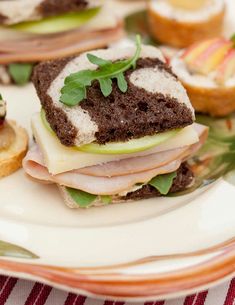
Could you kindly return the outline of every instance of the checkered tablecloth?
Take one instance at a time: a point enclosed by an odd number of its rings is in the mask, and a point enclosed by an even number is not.
[[[177,299],[164,301],[149,302],[141,303],[123,302],[112,300],[108,300],[104,301],[87,298],[83,296],[55,289],[49,286],[38,283],[18,279],[10,277],[0,276],[0,305],[74,305],[132,305],[136,304],[143,305],[235,305],[235,278],[231,281],[209,290],[210,291],[205,291],[185,297]]]

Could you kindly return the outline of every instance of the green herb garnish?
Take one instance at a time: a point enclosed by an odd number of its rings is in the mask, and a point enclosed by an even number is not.
[[[103,95],[106,97],[110,95],[112,91],[112,80],[117,79],[118,88],[124,93],[127,91],[128,86],[125,77],[123,73],[132,67],[135,68],[136,64],[141,52],[141,39],[138,34],[136,37],[136,51],[133,57],[127,60],[123,60],[112,63],[111,61],[105,60],[95,56],[91,54],[87,54],[87,57],[90,62],[97,65],[100,68],[97,70],[85,70],[74,73],[69,76],[65,78],[64,86],[61,90],[61,94],[60,101],[68,106],[74,106],[80,103],[84,99],[86,98],[86,91],[88,86],[91,86],[92,82],[96,80],[99,81],[100,87]]]
[[[157,176],[151,180],[148,184],[149,184],[154,187],[163,195],[167,195],[170,190],[170,189],[177,174],[176,172],[172,172],[174,173],[165,174]]]
[[[90,206],[92,203],[97,197],[97,195],[95,195],[79,190],[71,188],[66,187],[66,189],[68,193],[71,197],[81,208],[85,208]]]
[[[1,93],[0,95],[0,100],[3,100]]]
[[[14,63],[9,65],[8,70],[10,75],[16,84],[21,85],[23,85],[29,82],[32,72],[33,68],[33,65],[28,63]]]

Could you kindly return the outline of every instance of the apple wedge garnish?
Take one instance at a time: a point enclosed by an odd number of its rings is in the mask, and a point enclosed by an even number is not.
[[[222,61],[232,46],[232,42],[221,38],[221,39],[216,41],[213,43],[193,61],[189,63],[188,68],[193,72],[199,73],[201,74],[208,75],[211,71],[215,70]]]
[[[197,10],[201,8],[205,5],[207,0],[169,0],[169,3],[173,6],[177,8],[179,8],[189,10]]]
[[[231,49],[225,57],[223,61],[219,66],[217,69],[215,78],[216,82],[220,85],[224,85],[227,80],[232,77],[235,76],[235,49]]]
[[[189,65],[196,60],[196,58],[208,49],[208,47],[217,42],[221,39],[220,38],[216,38],[214,39],[206,40],[204,41],[195,43],[191,46],[186,49],[185,50],[181,56],[182,59]]]

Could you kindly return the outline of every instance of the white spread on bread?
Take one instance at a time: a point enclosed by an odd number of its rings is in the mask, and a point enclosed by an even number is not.
[[[195,10],[187,10],[174,7],[166,0],[151,0],[150,7],[157,13],[167,18],[172,19],[183,22],[200,22],[208,20],[211,17],[218,14],[223,11],[224,7],[224,0],[208,0],[205,6],[204,6],[200,9],[193,11]],[[187,0],[190,1],[198,1],[196,0]]]

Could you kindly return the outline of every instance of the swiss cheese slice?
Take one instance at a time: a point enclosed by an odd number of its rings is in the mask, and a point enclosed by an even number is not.
[[[81,168],[119,160],[133,157],[142,156],[158,152],[190,145],[198,142],[198,135],[192,125],[184,128],[173,137],[166,142],[145,151],[137,153],[113,155],[103,154],[94,154],[82,152],[76,149],[62,145],[56,136],[54,136],[47,130],[43,124],[39,112],[32,117],[32,129],[37,142],[43,154],[45,164],[47,167],[49,172],[53,175]]]

